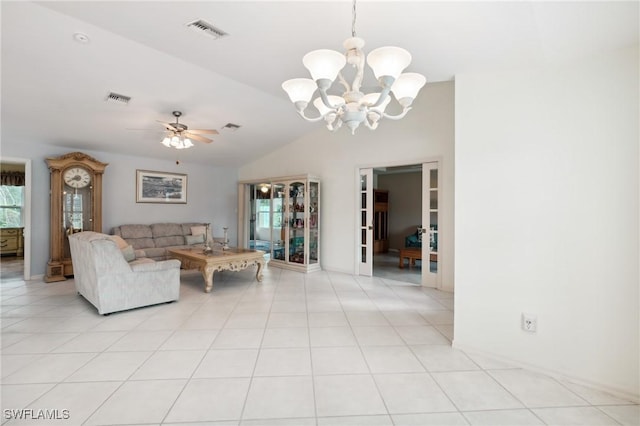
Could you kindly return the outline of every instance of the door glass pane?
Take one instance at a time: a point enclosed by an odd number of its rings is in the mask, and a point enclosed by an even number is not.
[[[429,271],[436,274],[438,270],[438,169],[431,169],[429,177],[430,182],[429,187],[429,202],[430,206],[429,219]]]
[[[366,275],[371,275],[371,260],[367,254],[371,248],[367,246],[373,244],[372,238],[369,238],[370,227],[372,219],[371,214],[367,210],[372,200],[368,196],[372,189],[372,187],[368,183],[371,178],[370,172],[365,172],[364,174],[360,174],[360,189],[361,193],[360,198],[360,208],[361,212],[360,221],[360,246],[361,250],[360,257],[361,255],[360,261],[361,265],[360,269],[360,273]]]
[[[438,169],[431,169],[430,172],[430,188],[437,189],[438,187]]]

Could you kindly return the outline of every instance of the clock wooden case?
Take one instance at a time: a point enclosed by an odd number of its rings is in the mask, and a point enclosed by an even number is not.
[[[102,179],[107,163],[103,163],[90,156],[80,152],[73,152],[59,157],[47,158],[46,162],[50,170],[50,206],[51,210],[50,225],[50,259],[47,265],[45,282],[63,281],[73,273],[68,236],[74,233],[84,231],[91,231],[102,232]]]

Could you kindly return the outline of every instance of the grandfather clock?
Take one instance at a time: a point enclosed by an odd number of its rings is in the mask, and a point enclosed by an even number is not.
[[[67,276],[73,275],[73,270],[69,245],[68,236],[81,231],[91,231],[102,232],[102,176],[108,164],[100,162],[90,156],[80,152],[73,152],[59,157],[46,159],[50,172],[50,259],[46,268],[45,282],[52,282],[65,280]]]

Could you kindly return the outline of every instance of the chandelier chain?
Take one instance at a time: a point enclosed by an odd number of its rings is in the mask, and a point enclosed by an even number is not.
[[[356,32],[355,28],[356,20],[356,0],[353,0],[352,5],[352,37],[356,37]]]

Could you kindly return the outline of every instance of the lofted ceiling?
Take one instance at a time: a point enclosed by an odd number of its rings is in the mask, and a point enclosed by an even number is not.
[[[233,1],[46,1],[42,2],[2,1],[2,144],[37,142],[81,150],[94,150],[174,160],[179,153],[160,144],[164,131],[159,121],[173,121],[172,110],[183,111],[180,121],[192,128],[217,129],[220,133],[211,144],[196,143],[196,147],[179,152],[180,160],[237,167],[322,126],[318,123],[309,123],[299,118],[280,85],[289,78],[309,77],[300,60],[307,51],[324,48],[342,51],[342,41],[351,35],[351,1]],[[493,2],[359,1],[357,5],[356,33],[366,41],[365,52],[384,45],[397,45],[411,51],[414,60],[407,70],[424,74],[429,82],[453,80],[460,73],[533,66],[570,59],[638,44],[638,2]],[[192,30],[185,25],[200,18],[229,34],[217,40]],[[127,105],[105,101],[110,91],[132,97]],[[73,38],[76,33],[86,34],[90,41],[82,44]],[[242,126],[234,132],[223,128],[228,122]],[[364,85],[374,85],[368,76]]]

